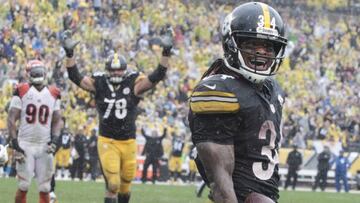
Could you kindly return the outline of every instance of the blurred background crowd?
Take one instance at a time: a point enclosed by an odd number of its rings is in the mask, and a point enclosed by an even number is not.
[[[143,145],[144,139],[141,135],[141,128],[148,132],[157,131],[160,136],[165,128],[169,131],[163,142],[165,159],[170,154],[172,136],[180,136],[186,143],[184,154],[187,154],[191,142],[187,121],[187,99],[195,84],[213,60],[223,56],[222,50],[220,26],[225,17],[240,1],[210,0],[77,0],[13,0],[0,4],[0,142],[6,143],[6,110],[15,84],[24,80],[26,60],[37,58],[43,60],[48,68],[47,75],[49,83],[55,84],[62,89],[63,114],[67,129],[72,135],[81,134],[86,137],[84,143],[97,128],[97,115],[91,95],[74,86],[67,78],[66,69],[63,64],[65,54],[59,43],[60,33],[65,29],[73,29],[76,38],[81,41],[75,53],[80,71],[86,74],[104,70],[106,56],[114,50],[125,56],[131,69],[148,73],[155,68],[160,57],[159,38],[167,26],[173,26],[175,33],[175,50],[171,60],[171,67],[165,80],[158,85],[139,106],[137,125],[139,146]],[[319,146],[328,144],[336,155],[340,150],[360,152],[360,74],[359,70],[360,56],[360,24],[358,18],[360,14],[360,4],[350,0],[323,0],[319,1],[305,0],[277,0],[265,2],[277,9],[285,22],[289,41],[285,60],[277,76],[287,95],[284,115],[282,148],[296,144],[301,149],[309,149],[317,151]]]

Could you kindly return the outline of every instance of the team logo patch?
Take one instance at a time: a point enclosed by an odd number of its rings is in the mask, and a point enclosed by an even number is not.
[[[128,95],[130,92],[130,88],[129,87],[125,87],[123,90],[123,93],[124,95]]]
[[[32,100],[33,99],[33,95],[31,94],[30,93],[27,97],[28,100]]]
[[[212,85],[207,85],[205,84],[204,86],[212,90],[215,90],[216,88],[216,84]]]

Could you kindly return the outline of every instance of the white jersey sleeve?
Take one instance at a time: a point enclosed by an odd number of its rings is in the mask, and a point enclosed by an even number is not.
[[[20,109],[21,111],[22,107],[22,101],[20,97],[18,96],[13,96],[11,100],[9,108],[13,108]]]
[[[56,99],[54,107],[54,111],[56,111],[60,110],[61,104],[61,100],[60,99]]]

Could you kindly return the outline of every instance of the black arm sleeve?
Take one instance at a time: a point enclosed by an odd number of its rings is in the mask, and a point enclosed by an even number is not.
[[[163,134],[160,138],[162,141],[163,137],[164,139],[167,133],[166,127],[163,132]]]
[[[85,76],[81,75],[76,65],[75,65],[71,67],[67,67],[67,71],[68,73],[69,79],[73,82],[78,86],[80,86],[80,84],[82,80],[84,77]]]
[[[150,74],[149,75],[148,77],[149,79],[152,83],[156,83],[160,81],[165,77],[167,69],[168,68],[164,66],[163,67],[160,63],[157,68]]]

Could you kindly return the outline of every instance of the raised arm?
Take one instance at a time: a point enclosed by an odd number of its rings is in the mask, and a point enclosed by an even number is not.
[[[159,138],[161,139],[165,138],[167,134],[167,128],[164,128],[163,135]]]
[[[173,46],[173,41],[172,32],[173,32],[171,28],[169,28],[168,33],[162,38],[162,42],[161,46],[163,47],[162,56],[160,60],[160,62],[157,68],[151,73],[148,76],[141,79],[137,81],[134,88],[134,92],[136,96],[140,96],[141,94],[154,87],[159,81],[163,80],[169,67],[169,59],[171,55],[171,50]]]
[[[144,129],[145,128],[141,128],[142,135],[147,139],[150,137],[146,134],[146,133]]]
[[[69,79],[73,82],[78,86],[87,91],[94,92],[95,92],[94,80],[91,77],[82,75],[79,71],[76,65],[76,63],[74,57],[74,50],[77,45],[80,41],[74,41],[72,38],[72,32],[69,30],[67,30],[62,33],[61,40],[61,44],[65,51],[66,55],[66,61],[65,63],[69,77]]]
[[[210,186],[215,202],[228,203],[236,203],[237,201],[233,185],[232,176],[233,171],[235,162],[234,157],[234,146],[229,144],[226,145],[222,144],[218,144],[211,142],[203,142],[196,144],[198,155],[205,169],[207,177],[210,183]]]

